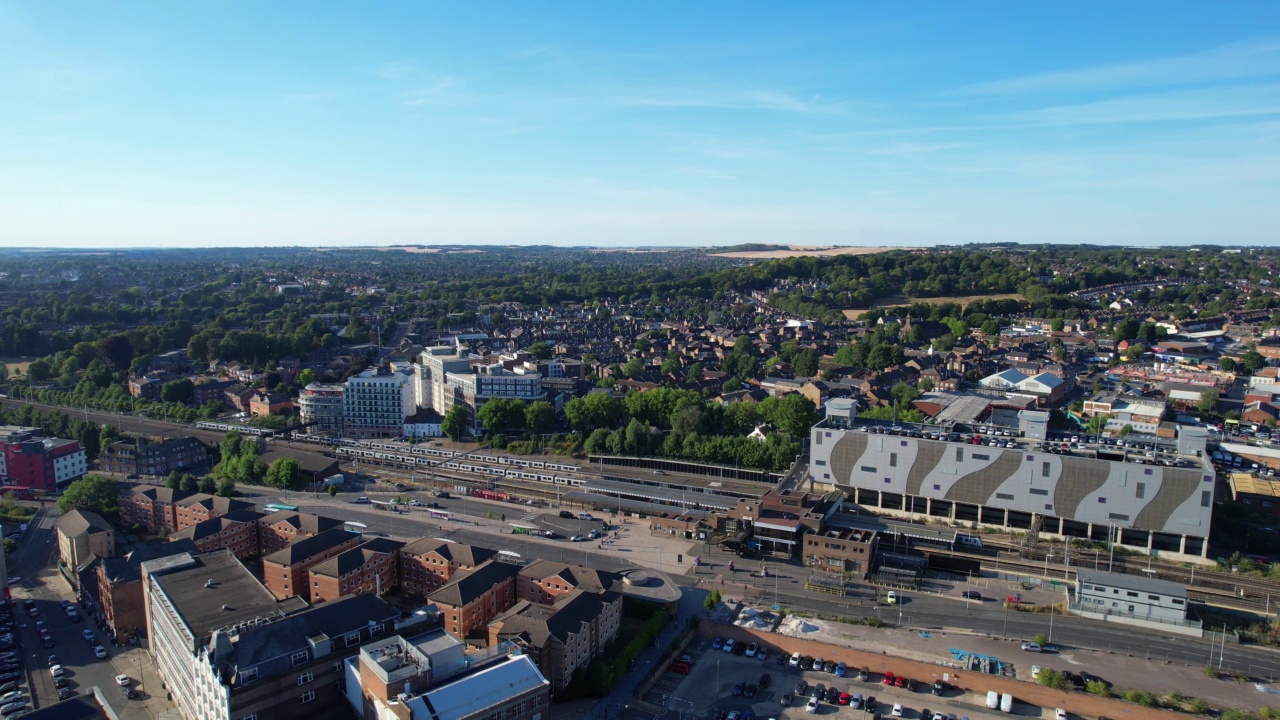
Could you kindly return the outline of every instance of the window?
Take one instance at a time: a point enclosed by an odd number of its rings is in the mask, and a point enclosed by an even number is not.
[[[998,499],[1007,500],[1011,501],[1015,499],[1014,495],[1006,493],[997,493],[996,496]]]
[[[1211,507],[1212,499],[1212,491],[1206,490],[1201,492],[1201,507],[1206,508]]]
[[[1176,606],[1181,606],[1185,604],[1185,601],[1181,599],[1171,599],[1171,603]]]
[[[313,673],[309,671],[299,675],[297,679],[297,684],[300,686],[309,683],[313,680]]]
[[[300,697],[300,703],[304,704],[312,701],[315,699],[315,695],[314,691],[308,691],[303,693]]]
[[[1161,600],[1161,597],[1157,595],[1148,595],[1148,599],[1150,600],[1157,601],[1157,602]]]
[[[1145,483],[1143,482],[1136,483],[1136,488],[1135,495],[1136,499],[1144,499],[1145,495]]]
[[[955,457],[956,462],[964,462],[964,448],[960,447],[956,447],[955,450],[956,450]]]
[[[1047,460],[1042,463],[1042,477],[1046,478],[1050,476],[1050,464]]]
[[[827,461],[819,459],[814,461],[814,464],[820,466],[825,466]]]
[[[890,459],[889,463],[890,467],[897,467],[897,453],[890,453]]]
[[[342,661],[337,661],[333,663],[333,672],[341,672],[342,668]]]
[[[1130,591],[1126,591],[1126,595],[1129,597],[1137,597],[1140,595],[1136,592]]]
[[[348,633],[345,637],[345,643],[347,647],[351,647],[359,644],[360,637],[358,632]]]
[[[972,456],[974,460],[984,461],[988,461],[991,457],[987,454],[974,453]]]
[[[307,651],[302,651],[296,652],[291,655],[291,664],[294,666],[307,662]]]
[[[257,680],[257,669],[247,669],[249,670],[242,671],[240,675],[240,681],[241,685],[247,685]]]
[[[860,470],[863,472],[874,473],[878,470],[874,467],[870,466],[860,466]]]
[[[1029,494],[1036,495],[1047,496],[1049,490],[1046,489],[1033,488],[1029,489]]]

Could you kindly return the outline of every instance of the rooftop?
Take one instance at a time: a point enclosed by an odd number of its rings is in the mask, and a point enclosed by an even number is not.
[[[522,567],[492,559],[469,571],[430,594],[427,599],[432,602],[443,603],[454,606],[462,606],[473,601],[496,585],[516,575]]]
[[[1079,583],[1097,585],[1146,593],[1153,593],[1178,598],[1186,598],[1186,589],[1184,585],[1177,583],[1138,575],[1100,572],[1077,569],[1077,579]]]
[[[31,711],[23,716],[32,720],[119,720],[119,717],[111,707],[104,694],[97,685],[84,689],[83,694],[78,694],[66,699]]]
[[[1262,477],[1246,472],[1238,472],[1229,474],[1229,482],[1232,488],[1233,492],[1253,494],[1271,497],[1280,497],[1280,481]]]
[[[59,519],[56,523],[57,529],[63,534],[69,537],[76,537],[87,534],[100,533],[113,533],[114,531],[111,525],[96,513],[87,510],[73,509]]]
[[[332,528],[312,537],[301,539],[282,549],[265,557],[263,562],[271,562],[281,565],[290,566],[327,551],[352,539],[354,534],[341,528]]]
[[[376,538],[341,553],[312,567],[309,571],[319,575],[335,577],[341,577],[356,571],[367,563],[375,561],[380,555],[394,555],[405,543],[387,538]]]
[[[194,555],[200,552],[192,541],[179,538],[164,542],[152,542],[139,544],[125,550],[123,554],[117,557],[103,559],[102,570],[109,582],[116,583],[136,582],[140,580],[142,563],[164,557],[186,554]]]
[[[185,624],[196,638],[203,638],[216,629],[236,625],[241,622],[260,617],[278,618],[306,607],[306,603],[297,597],[279,602],[228,549],[214,552],[148,561],[143,569],[155,576],[155,580],[168,597]]]
[[[542,675],[533,661],[526,655],[510,656],[505,662],[491,666],[429,691],[411,700],[409,704],[414,717],[429,717],[433,720],[459,720],[479,713],[495,704],[508,702],[513,698],[527,692],[547,687],[549,683]]]
[[[401,550],[401,554],[415,556],[425,555],[434,551],[443,558],[451,560],[457,564],[475,567],[496,556],[498,551],[487,548],[448,541],[429,537],[425,537],[404,546]]]
[[[399,610],[373,595],[350,595],[300,611],[271,623],[240,632],[234,643],[234,664],[242,670],[258,666],[269,661],[283,658],[288,666],[288,657],[294,652],[308,648],[312,641],[327,639],[338,642],[341,648],[342,638],[350,633],[373,627],[390,628],[387,624],[400,618]]]

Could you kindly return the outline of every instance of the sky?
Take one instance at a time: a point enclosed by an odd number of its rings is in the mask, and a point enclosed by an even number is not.
[[[922,246],[975,242],[1276,245],[1280,218],[1280,2],[911,2],[907,3],[609,2],[52,2],[0,0],[0,247],[76,247],[460,244],[651,246],[753,243]]]

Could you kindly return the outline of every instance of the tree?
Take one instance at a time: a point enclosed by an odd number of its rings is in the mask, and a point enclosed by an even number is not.
[[[198,484],[199,492],[209,494],[215,494],[217,489],[217,481],[210,475],[205,475],[199,479]]]
[[[673,356],[671,356],[664,359],[660,367],[660,372],[663,376],[677,372],[681,366],[679,359]]]
[[[537,359],[543,360],[550,359],[553,355],[553,347],[548,343],[541,340],[530,345],[526,350],[528,352]]]
[[[292,458],[284,457],[275,460],[268,468],[264,479],[265,485],[286,490],[299,490],[302,486],[301,470],[297,461]]]
[[[233,497],[235,493],[235,483],[232,479],[223,477],[219,482],[216,494],[222,497]]]
[[[1199,400],[1196,405],[1197,410],[1203,413],[1216,413],[1220,396],[1219,390],[1215,388],[1210,388],[1201,392]]]
[[[589,454],[601,454],[607,451],[607,442],[610,435],[609,430],[602,428],[597,428],[591,432],[584,444],[584,450]]]
[[[1119,438],[1124,438],[1131,434],[1135,430],[1131,424],[1125,424],[1117,433]]]
[[[469,409],[464,404],[455,404],[446,414],[442,424],[442,429],[446,436],[455,442],[460,440],[467,433],[470,417]]]
[[[182,473],[175,470],[170,472],[166,479],[166,487],[169,489],[177,490],[181,488],[182,478]]]
[[[1249,374],[1253,374],[1259,369],[1266,365],[1266,359],[1255,349],[1250,349],[1241,357],[1240,364]]]
[[[1236,363],[1232,358],[1226,357],[1222,357],[1219,361],[1220,368],[1223,372],[1232,373],[1236,372]]]
[[[1105,413],[1101,414],[1096,413],[1089,418],[1089,420],[1086,425],[1086,432],[1090,435],[1101,435],[1111,417],[1111,415]]]
[[[704,369],[703,363],[696,362],[689,366],[686,375],[686,380],[690,383],[696,383],[702,380]]]
[[[328,494],[332,497],[336,497],[338,490],[336,485],[330,484],[327,489]]]
[[[530,431],[540,434],[546,433],[555,421],[555,408],[550,402],[540,400],[528,404],[525,408],[525,425]]]
[[[1055,318],[1051,323],[1050,328],[1052,332],[1062,332],[1065,326],[1064,321],[1060,318]]]
[[[891,396],[896,400],[900,409],[905,409],[910,407],[910,403],[922,396],[918,388],[902,381],[892,387],[890,391]]]
[[[794,373],[798,377],[812,377],[817,374],[818,368],[818,354],[813,348],[807,348],[798,352],[795,356],[792,364]]]
[[[31,381],[36,382],[43,382],[49,379],[52,375],[52,368],[50,364],[47,360],[41,358],[29,363],[27,370],[27,374]]]
[[[59,512],[65,514],[73,509],[89,510],[101,514],[115,513],[118,508],[118,491],[117,482],[111,478],[97,475],[88,475],[71,483],[56,502]]]
[[[623,416],[623,407],[619,401],[606,392],[594,392],[582,397],[574,398],[567,402],[564,409],[566,418],[572,427],[580,433],[586,434],[598,428],[609,428]]]
[[[186,492],[196,492],[199,488],[199,481],[194,475],[187,473],[183,473],[181,478],[180,489]]]
[[[1064,674],[1051,668],[1042,668],[1036,679],[1041,685],[1055,689],[1062,690],[1066,690],[1068,684]]]
[[[629,378],[635,378],[640,376],[644,373],[645,365],[643,361],[637,357],[633,357],[623,365],[621,370],[622,374]]]
[[[316,373],[310,368],[304,368],[299,374],[297,378],[298,385],[304,388],[308,385],[316,381]]]
[[[780,397],[767,398],[759,404],[759,411],[762,418],[771,425],[795,438],[807,437],[811,428],[818,420],[816,408],[810,399],[799,393],[788,393]]]
[[[483,403],[477,411],[477,419],[488,433],[499,433],[509,430],[519,430],[524,427],[525,417],[525,407],[522,401],[509,398],[496,398]]]
[[[164,402],[171,403],[185,403],[192,399],[194,395],[194,384],[190,379],[186,378],[181,379],[165,383],[161,390],[161,398]]]

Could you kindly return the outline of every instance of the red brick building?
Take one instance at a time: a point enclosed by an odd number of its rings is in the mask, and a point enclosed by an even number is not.
[[[263,516],[258,511],[246,509],[233,511],[226,514],[196,523],[172,534],[170,540],[191,540],[202,553],[220,549],[228,549],[239,559],[258,556],[260,552],[258,520]]]
[[[125,486],[118,498],[120,516],[123,523],[127,525],[136,523],[152,530],[161,528],[176,529],[176,524],[174,508],[176,502],[190,497],[194,493],[162,487],[143,485]]]
[[[200,493],[196,493],[174,502],[174,519],[175,523],[171,530],[182,530],[193,525],[240,510],[253,509],[253,504],[245,501]]]
[[[0,430],[0,484],[13,485],[44,493],[57,492],[57,486],[68,483],[84,475],[87,470],[87,455],[77,440],[47,437],[43,430],[31,427],[3,426]]]
[[[474,570],[477,566],[497,556],[496,550],[430,538],[423,538],[400,548],[400,561],[401,585],[405,590],[424,595],[430,594],[452,580],[457,572]]]
[[[502,641],[513,641],[536,663],[555,691],[569,685],[576,670],[586,667],[602,655],[619,631],[623,604],[622,596],[615,592],[597,593],[576,590],[558,598],[554,604],[543,604],[522,600],[488,624],[488,644],[493,646]]]
[[[478,566],[475,570],[459,573],[456,578],[428,596],[428,600],[438,606],[441,612],[440,618],[443,629],[458,640],[483,645],[488,643],[488,623],[500,614],[511,608],[516,602],[516,577],[520,568],[516,565],[493,559]]]
[[[310,602],[311,596],[307,573],[311,568],[360,544],[363,539],[361,535],[341,529],[331,529],[310,538],[303,539],[263,558],[263,585],[280,600],[297,595]]]
[[[260,518],[258,532],[261,556],[266,556],[276,552],[299,540],[313,537],[323,532],[344,526],[341,520],[318,515],[293,511],[279,511]]]
[[[553,604],[559,599],[579,590],[597,594],[618,589],[621,583],[621,576],[615,573],[547,560],[536,560],[521,568],[518,574],[517,597],[521,600],[544,604]]]
[[[379,596],[399,586],[398,551],[406,544],[387,538],[376,538],[311,567],[308,572],[312,604],[333,600],[345,595],[375,594]]]

